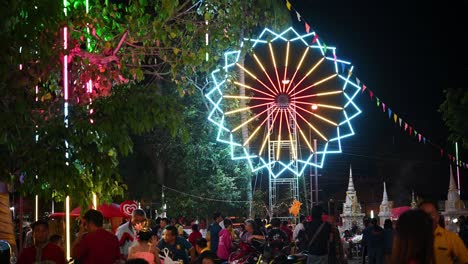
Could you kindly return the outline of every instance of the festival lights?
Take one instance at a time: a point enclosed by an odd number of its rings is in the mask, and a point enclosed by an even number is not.
[[[254,172],[266,168],[275,178],[286,172],[300,176],[307,166],[323,167],[326,154],[341,153],[341,140],[355,134],[350,121],[362,112],[353,101],[361,88],[350,80],[351,71],[347,73],[339,73],[337,63],[350,63],[336,58],[336,47],[324,47],[313,32],[301,36],[291,27],[280,34],[266,28],[257,39],[244,39],[253,46],[248,55],[238,51],[225,52],[223,70],[214,70],[211,75],[214,85],[205,96],[213,107],[207,119],[218,127],[217,141],[230,145],[232,160],[246,160]],[[231,73],[236,71],[245,73],[244,84]],[[319,142],[317,149],[312,148],[312,138],[317,138]],[[241,131],[246,128],[250,134],[244,139]],[[239,62],[240,56],[245,56],[244,65]],[[313,154],[318,156],[317,162],[313,162]],[[290,146],[288,153],[284,150],[286,145]],[[245,89],[245,93],[240,94],[240,89]],[[241,101],[245,102],[245,106],[241,107]]]

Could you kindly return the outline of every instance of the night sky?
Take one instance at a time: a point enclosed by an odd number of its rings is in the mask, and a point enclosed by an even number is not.
[[[355,67],[354,74],[384,102],[405,120],[414,126],[416,130],[445,148],[454,152],[454,147],[447,139],[448,132],[438,111],[439,106],[444,100],[443,90],[452,87],[468,87],[468,1],[409,1],[405,0],[383,1],[362,0],[344,1],[329,0],[325,1],[290,1],[309,24],[328,45],[337,47],[337,56],[352,62]],[[438,150],[428,145],[424,145],[406,133],[376,106],[375,100],[371,101],[367,92],[356,100],[364,112],[353,124],[357,135],[350,139],[346,139],[343,145],[343,154],[331,156],[327,160],[320,179],[321,199],[343,199],[348,181],[349,164],[353,165],[353,174],[359,200],[366,202],[381,201],[383,179],[387,182],[387,189],[390,200],[395,200],[395,206],[408,205],[412,188],[418,196],[434,199],[446,199],[449,177],[449,164],[447,159],[442,159]],[[462,198],[468,199],[468,170],[461,169]],[[468,151],[464,150],[461,160],[468,161]],[[303,30],[303,23],[293,25]],[[297,21],[295,14],[292,21]]]

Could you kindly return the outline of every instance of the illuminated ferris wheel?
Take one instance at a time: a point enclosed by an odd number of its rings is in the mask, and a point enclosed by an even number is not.
[[[267,169],[273,181],[283,174],[295,177],[302,175],[307,166],[323,167],[327,153],[341,153],[341,140],[355,134],[350,121],[361,113],[360,108],[352,101],[360,91],[360,87],[351,81],[352,67],[349,62],[337,59],[335,47],[328,47],[322,44],[314,32],[301,36],[294,29],[290,28],[279,34],[266,28],[257,39],[245,39],[252,47],[246,55],[237,50],[224,53],[224,68],[212,71],[213,88],[205,95],[213,107],[208,119],[218,127],[217,140],[230,145],[232,159],[246,159],[253,171]],[[317,143],[315,148],[312,139],[316,139]],[[244,82],[239,76],[245,76]],[[242,64],[239,59],[243,56]],[[312,159],[315,154],[317,159]]]

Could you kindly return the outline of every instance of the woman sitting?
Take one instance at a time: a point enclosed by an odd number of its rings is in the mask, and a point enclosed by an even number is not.
[[[146,260],[150,264],[160,264],[159,253],[159,249],[156,247],[157,243],[157,238],[153,234],[151,229],[147,227],[146,223],[138,224],[134,227],[137,231],[137,236],[138,242],[130,247],[129,252],[128,259],[142,259]]]

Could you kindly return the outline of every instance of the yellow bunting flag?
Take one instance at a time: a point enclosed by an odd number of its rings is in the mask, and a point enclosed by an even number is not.
[[[292,7],[291,3],[287,0],[286,1],[286,5],[288,10],[291,11],[291,7]]]
[[[396,114],[394,114],[394,120],[396,124],[398,119],[398,118]]]

